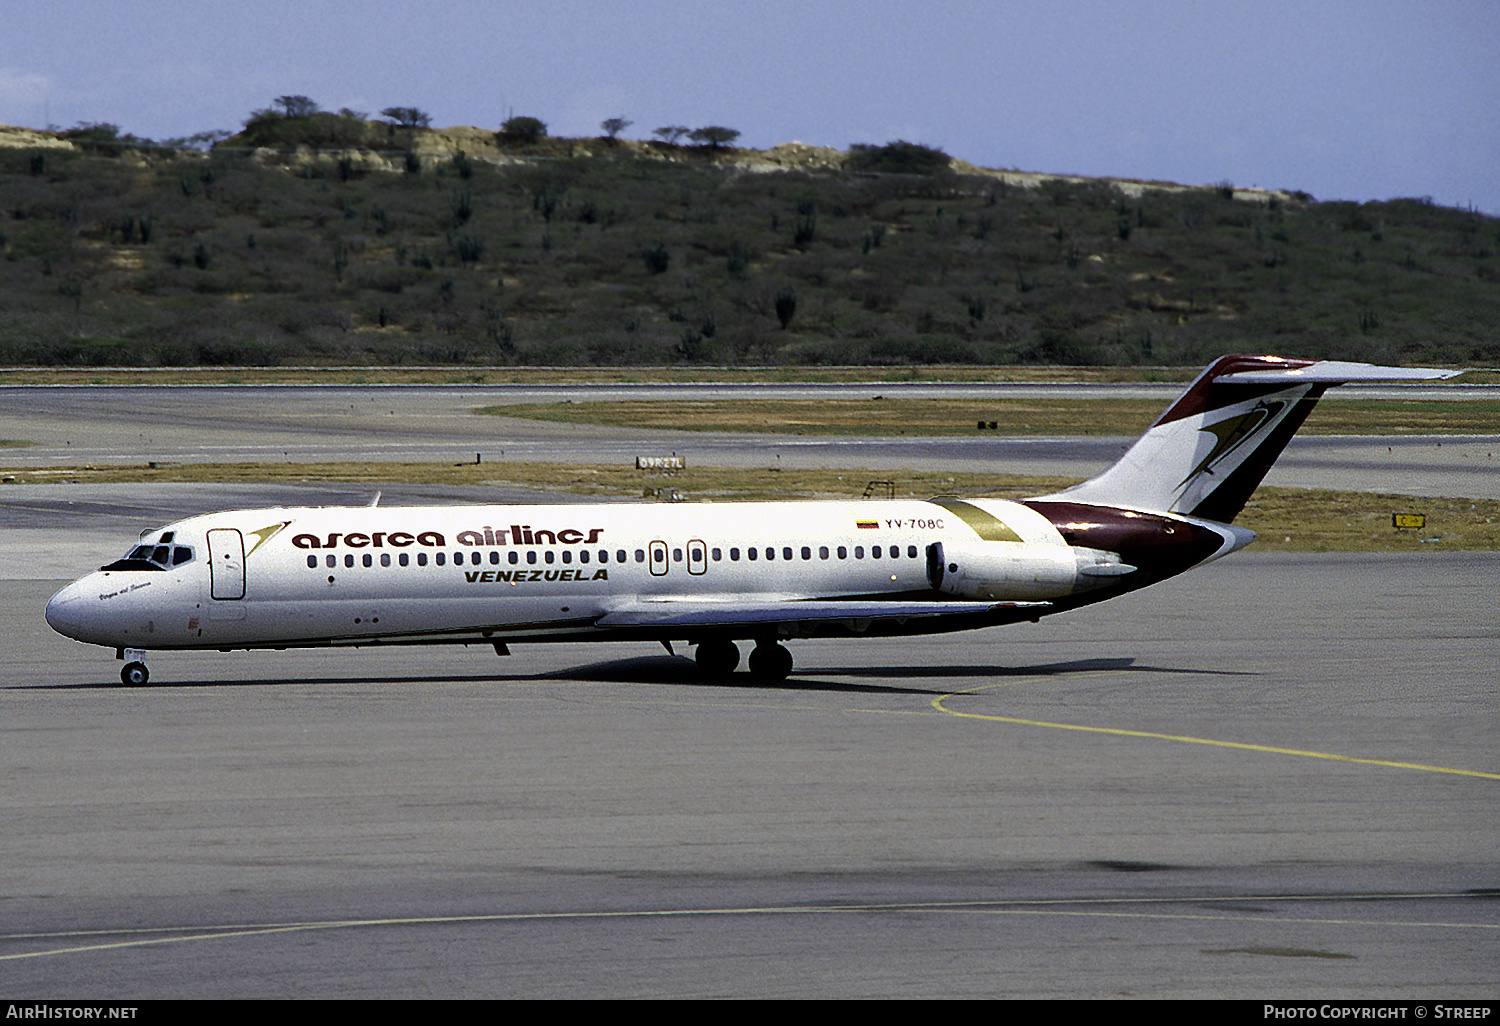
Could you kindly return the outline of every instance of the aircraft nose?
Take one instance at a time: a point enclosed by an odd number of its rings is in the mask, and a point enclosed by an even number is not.
[[[45,611],[45,617],[49,625],[60,634],[78,640],[83,625],[82,618],[83,605],[79,585],[74,583],[61,590],[48,601]]]

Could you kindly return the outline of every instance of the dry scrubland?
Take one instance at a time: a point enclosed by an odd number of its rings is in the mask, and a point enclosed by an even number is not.
[[[1301,193],[1054,177],[974,168],[944,156],[924,162],[793,145],[765,151],[585,139],[509,142],[477,129],[434,131],[327,117],[272,119],[206,154],[94,144],[91,151],[41,133],[0,132],[0,303],[0,365],[75,366],[745,366],[1074,364],[1087,366],[1200,365],[1221,352],[1246,350],[1399,363],[1471,365],[1500,363],[1500,221],[1416,198],[1377,203],[1319,202]]]

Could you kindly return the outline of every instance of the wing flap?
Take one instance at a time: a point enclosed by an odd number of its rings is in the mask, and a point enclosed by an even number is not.
[[[854,622],[886,621],[982,614],[1009,609],[1047,609],[1053,604],[1046,602],[893,601],[859,601],[809,600],[772,603],[711,602],[688,600],[638,601],[611,611],[594,624],[601,629],[642,628],[672,628],[723,629],[781,624],[847,621]]]

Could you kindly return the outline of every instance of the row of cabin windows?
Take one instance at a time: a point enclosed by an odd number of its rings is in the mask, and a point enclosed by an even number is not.
[[[774,546],[758,549],[752,547],[745,550],[743,556],[749,561],[756,561],[761,558],[769,561],[776,560],[778,551]],[[879,559],[887,555],[892,559],[901,558],[901,548],[898,544],[886,548],[871,545],[868,558]],[[795,559],[793,547],[784,546],[780,548],[780,557],[784,562]],[[833,554],[828,546],[819,546],[816,551],[818,559],[829,560]],[[811,546],[800,546],[800,558],[806,561],[812,560],[814,551]],[[850,556],[849,547],[840,545],[835,548],[838,560],[847,560]],[[862,546],[853,546],[853,559],[866,559],[866,548]],[[730,561],[740,561],[742,554],[739,548],[733,547],[728,550]],[[909,544],[906,548],[906,558],[917,558],[918,552],[917,546]],[[712,554],[713,561],[722,561],[722,549],[714,548]],[[679,558],[676,549],[673,558]]]
[[[421,567],[429,565],[429,553],[421,551],[413,553],[403,551],[398,553],[365,553],[358,557],[346,553],[342,558],[343,567],[350,568],[360,565],[373,568],[377,560],[382,567],[415,565]],[[560,561],[564,564],[597,562],[604,565],[611,562],[611,551],[601,549],[596,552],[564,550],[560,551]],[[778,549],[774,547],[740,549],[732,546],[728,551],[729,560],[773,561],[778,558]],[[531,566],[540,562],[553,566],[559,559],[559,552],[552,550],[538,551],[533,549],[526,552],[524,562]],[[473,551],[468,553],[456,552],[452,555],[453,566],[480,565],[486,562],[485,553]],[[876,545],[869,548],[869,559],[901,558],[901,548],[898,544],[885,547]],[[797,554],[792,546],[782,546],[779,551],[779,558],[784,561],[794,560]],[[446,566],[448,554],[440,551],[430,555],[432,565]],[[515,565],[522,563],[521,552],[511,550],[506,553],[508,564]],[[329,553],[323,557],[326,568],[336,568],[340,561],[338,556]],[[614,552],[612,561],[623,564],[629,560],[627,550],[620,549]],[[500,551],[490,550],[486,561],[491,565],[502,564]],[[812,561],[814,549],[810,546],[800,546],[801,560]],[[818,546],[818,559],[829,560],[833,554],[829,546]],[[849,546],[836,546],[837,559],[844,560],[850,557]],[[716,546],[710,551],[713,562],[723,562],[724,550]],[[866,559],[866,548],[862,545],[853,547],[853,559]],[[645,549],[635,549],[633,555],[635,563],[646,563]],[[917,545],[907,545],[906,558],[916,559],[918,555]],[[318,568],[318,555],[307,555],[307,568]],[[672,555],[675,562],[683,562],[683,549],[674,547]]]
[[[446,566],[449,554],[440,551],[430,554],[423,551],[412,553],[403,551],[393,555],[387,552],[379,554],[378,561],[381,567],[415,565],[421,567],[429,565]],[[598,563],[605,564],[611,562],[611,553],[607,550],[598,550],[596,554],[584,549],[575,554],[572,550],[563,550],[559,557],[563,564],[579,563],[588,564],[596,558]],[[483,565],[486,561],[484,553],[473,551],[467,553],[455,551],[452,555],[452,565]],[[530,566],[542,562],[550,565],[558,562],[558,552],[546,549],[540,556],[536,550],[528,550],[523,561]],[[372,553],[364,553],[359,559],[359,565],[373,568],[378,558]],[[487,553],[487,562],[492,565],[501,565],[501,552],[492,550]],[[613,553],[613,562],[627,563],[628,552],[620,548]],[[516,565],[522,562],[521,553],[511,549],[507,554],[509,564]],[[342,558],[343,565],[347,568],[356,567],[356,556],[346,553]],[[333,568],[339,565],[339,557],[329,554],[324,557],[326,567]],[[639,549],[634,552],[635,562],[644,564],[646,557],[645,550]],[[318,555],[308,555],[307,566],[312,569],[318,567]]]

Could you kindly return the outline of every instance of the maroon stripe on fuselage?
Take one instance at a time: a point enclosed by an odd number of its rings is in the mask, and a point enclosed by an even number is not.
[[[1225,538],[1211,530],[1163,515],[1064,501],[1029,500],[1022,503],[1048,519],[1068,544],[1118,553],[1122,562],[1139,568],[1112,585],[1055,601],[1055,608],[1060,609],[1089,604],[1169,578],[1190,569],[1220,549]]]

